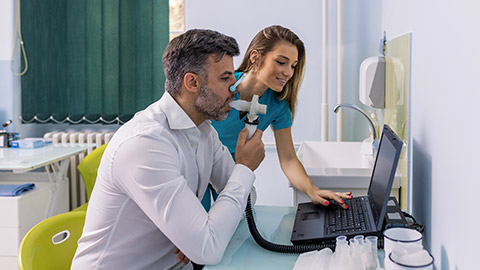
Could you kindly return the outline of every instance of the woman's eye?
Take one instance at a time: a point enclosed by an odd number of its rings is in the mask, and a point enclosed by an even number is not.
[[[291,66],[292,69],[296,69],[296,66],[294,65]]]
[[[276,61],[279,65],[283,65],[286,63],[281,61],[276,60]]]

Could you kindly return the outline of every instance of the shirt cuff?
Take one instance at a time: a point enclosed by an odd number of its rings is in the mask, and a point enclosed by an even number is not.
[[[250,190],[252,187],[255,180],[255,175],[253,171],[249,168],[246,166],[242,164],[236,164],[232,173],[230,177],[229,182],[233,182],[245,187],[246,190]]]

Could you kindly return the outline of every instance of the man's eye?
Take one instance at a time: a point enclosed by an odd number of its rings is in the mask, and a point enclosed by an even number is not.
[[[225,81],[230,79],[230,77],[222,77],[221,79]]]

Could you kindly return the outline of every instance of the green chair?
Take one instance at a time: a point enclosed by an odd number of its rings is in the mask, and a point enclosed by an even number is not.
[[[106,147],[109,144],[103,144],[103,145],[95,149],[83,159],[77,167],[77,168],[81,175],[84,181],[87,195],[87,201],[89,200],[96,180],[97,175],[97,171],[102,157]],[[73,210],[74,211],[86,211],[88,204],[88,202]]]
[[[82,233],[86,212],[84,211],[73,211],[54,216],[40,222],[27,232],[20,245],[18,260],[20,270],[33,270],[70,269],[73,257],[77,248],[77,243]]]

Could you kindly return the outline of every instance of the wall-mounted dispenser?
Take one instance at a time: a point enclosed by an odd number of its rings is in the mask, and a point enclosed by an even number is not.
[[[381,109],[385,108],[385,60],[384,56],[380,55],[381,56],[367,58],[362,62],[360,66],[359,83],[359,98],[362,103],[368,106]]]

